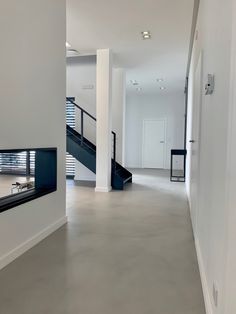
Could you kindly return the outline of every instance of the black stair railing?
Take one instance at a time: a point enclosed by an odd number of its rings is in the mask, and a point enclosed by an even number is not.
[[[71,97],[67,97],[66,99],[66,103],[68,103],[73,104],[79,111],[80,109],[80,123],[81,141],[81,145],[83,145],[85,144],[84,137],[84,116],[86,115],[90,118],[96,122],[96,118],[93,116],[88,112],[82,108],[82,107],[75,103],[75,98]],[[112,149],[113,147],[112,156],[113,156],[112,158],[114,162],[115,165],[116,163],[116,143],[117,139],[116,134],[113,130],[112,132],[113,140]]]

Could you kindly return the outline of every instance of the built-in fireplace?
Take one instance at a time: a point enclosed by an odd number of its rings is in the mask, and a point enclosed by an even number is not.
[[[57,187],[57,148],[33,148],[31,149],[12,149],[0,150],[0,213],[9,209],[56,191]]]

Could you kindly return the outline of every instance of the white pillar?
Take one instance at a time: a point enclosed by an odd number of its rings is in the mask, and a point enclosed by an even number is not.
[[[124,147],[125,143],[124,136],[125,138],[125,121],[126,87],[126,77],[124,69],[120,68],[113,68],[113,76],[112,81],[113,79],[112,94],[112,130],[116,133],[117,137],[117,151],[116,158],[119,163],[124,166],[124,157],[125,151]]]
[[[111,114],[112,92],[112,54],[110,49],[98,49],[97,52],[97,73],[96,77],[97,81],[96,110],[97,121],[96,128],[96,192],[109,192],[111,189],[111,122],[112,118]]]

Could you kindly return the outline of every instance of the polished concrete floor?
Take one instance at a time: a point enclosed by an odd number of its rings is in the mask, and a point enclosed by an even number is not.
[[[76,186],[71,180],[68,184],[68,195],[67,199],[69,223],[39,244],[0,272],[0,314],[205,314],[204,306],[187,202],[183,183],[169,183],[168,172],[160,171],[135,170],[134,183],[123,192],[113,192],[106,194],[95,193],[93,188]]]

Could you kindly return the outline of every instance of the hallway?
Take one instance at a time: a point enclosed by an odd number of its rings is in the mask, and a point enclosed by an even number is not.
[[[184,184],[169,182],[168,171],[134,170],[133,185],[127,187],[128,192],[94,193],[94,188],[77,186],[72,181],[68,181],[67,207],[69,223],[22,256],[0,272],[0,314],[132,314],[205,314],[200,280]]]

